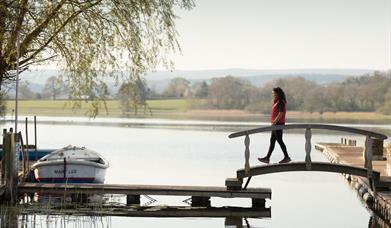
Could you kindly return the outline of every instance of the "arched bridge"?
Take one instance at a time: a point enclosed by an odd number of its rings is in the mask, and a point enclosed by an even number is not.
[[[286,172],[297,171],[308,171],[307,167],[305,162],[290,162],[292,163],[277,164],[263,165],[251,167],[247,173],[244,168],[237,171],[237,177],[241,179],[248,177],[267,174],[272,173]],[[349,174],[357,176],[367,177],[367,169],[363,168],[339,164],[324,162],[311,162],[311,171],[316,171],[329,172],[342,173]],[[377,180],[380,178],[380,173],[373,170],[372,177]]]
[[[245,136],[244,145],[245,143],[245,165],[244,169],[239,169],[237,172],[237,178],[241,185],[243,178],[248,178],[244,188],[246,188],[252,176],[281,172],[304,171],[316,171],[340,173],[351,174],[357,176],[367,177],[372,183],[377,183],[380,178],[380,173],[372,170],[372,145],[374,139],[382,140],[387,139],[387,136],[382,134],[361,129],[340,126],[319,124],[292,124],[290,125],[277,125],[259,128],[233,133],[229,135],[229,138],[233,138]],[[305,129],[305,157],[303,162],[294,162],[282,164],[275,164],[250,167],[249,159],[250,157],[250,135],[258,133],[272,131],[282,129]],[[358,134],[366,137],[364,156],[364,167],[360,167],[324,162],[312,162],[310,154],[311,152],[311,138],[312,136],[311,129],[318,129],[340,131]]]

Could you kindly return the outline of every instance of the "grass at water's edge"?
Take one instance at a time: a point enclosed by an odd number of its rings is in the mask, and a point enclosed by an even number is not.
[[[102,104],[98,117],[129,117],[152,118],[195,119],[214,120],[218,119],[225,120],[246,120],[251,121],[268,120],[268,114],[250,113],[243,110],[227,110],[205,109],[196,109],[197,105],[193,105],[204,102],[201,100],[177,99],[163,99],[159,100],[149,100],[148,104],[153,114],[141,107],[140,107],[137,114],[133,112],[123,113],[119,102],[115,100],[106,100],[107,112]],[[80,108],[72,109],[73,102],[65,100],[21,100],[19,103],[19,115],[38,116],[83,116],[87,115],[90,103],[82,101]],[[386,122],[391,121],[391,115],[383,115],[378,113],[372,112],[326,112],[322,114],[296,111],[288,111],[287,116],[288,120],[298,121],[303,120],[316,121],[320,120],[324,121],[353,120],[357,121],[364,120]],[[7,101],[7,114],[12,116],[14,107],[14,101]]]

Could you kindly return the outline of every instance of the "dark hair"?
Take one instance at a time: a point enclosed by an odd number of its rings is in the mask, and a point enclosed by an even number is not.
[[[275,87],[274,89],[273,87],[273,91],[277,94],[279,100],[281,100],[286,101],[286,97],[284,91],[279,87]]]

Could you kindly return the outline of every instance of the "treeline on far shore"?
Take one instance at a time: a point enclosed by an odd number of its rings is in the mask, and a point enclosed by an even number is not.
[[[299,76],[295,77],[287,77],[269,81],[259,86],[254,85],[243,79],[230,75],[209,80],[192,83],[184,78],[178,77],[171,80],[163,92],[159,93],[149,88],[144,80],[139,80],[123,83],[115,93],[107,94],[107,99],[118,101],[122,113],[137,112],[141,107],[145,110],[152,99],[174,99],[187,100],[186,109],[239,109],[254,113],[270,113],[272,98],[272,88],[277,86],[283,88],[287,98],[289,110],[321,113],[328,112],[376,112],[386,115],[391,115],[391,71],[385,72],[376,71],[359,77],[350,77],[342,81],[329,84],[318,84]],[[65,84],[59,82],[53,76],[44,88],[42,97],[35,97],[24,87],[20,90],[21,98],[38,100],[42,99],[51,100],[61,99],[66,100],[75,100],[66,88]],[[91,93],[83,96],[84,100],[94,99],[95,94]]]
[[[391,115],[391,72],[381,72],[377,71],[370,74],[357,77],[350,77],[340,82],[336,82],[331,84],[320,84],[307,80],[300,76],[296,77],[281,78],[276,80],[265,83],[257,87],[242,79],[232,76],[212,79],[209,84],[204,83],[203,86],[198,86],[199,89],[204,87],[203,91],[196,90],[192,93],[187,93],[187,96],[200,97],[205,98],[205,102],[199,103],[197,108],[222,109],[244,109],[250,112],[265,113],[269,113],[272,99],[272,88],[277,86],[283,88],[287,98],[289,110],[324,113],[325,112],[377,112],[387,115]],[[171,88],[175,87],[171,85]]]
[[[371,74],[358,77],[351,77],[339,82],[323,85],[312,82],[300,77],[281,79],[267,83],[258,88],[249,88],[249,93],[248,100],[243,101],[248,103],[242,107],[253,112],[270,112],[271,91],[273,87],[280,86],[285,92],[288,103],[288,108],[292,110],[323,113],[324,112],[378,112],[382,114],[391,115],[391,79],[390,72],[375,72]]]

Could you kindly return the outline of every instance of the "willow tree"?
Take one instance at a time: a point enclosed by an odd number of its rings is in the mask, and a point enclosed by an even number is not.
[[[153,69],[158,65],[171,66],[172,62],[165,57],[180,49],[176,37],[175,21],[177,17],[174,12],[174,8],[191,9],[194,5],[193,0],[37,0],[33,1],[25,0],[0,0],[0,90],[8,83],[15,80],[15,74],[17,55],[16,39],[20,39],[19,58],[21,72],[27,69],[32,65],[54,61],[66,72],[70,90],[73,98],[77,100],[84,100],[87,94],[94,93],[96,98],[91,103],[92,111],[91,115],[96,115],[99,108],[100,101],[104,100],[107,88],[104,84],[105,77],[113,77],[118,80],[119,75],[124,72],[128,72],[124,80],[133,80],[149,69]]]

